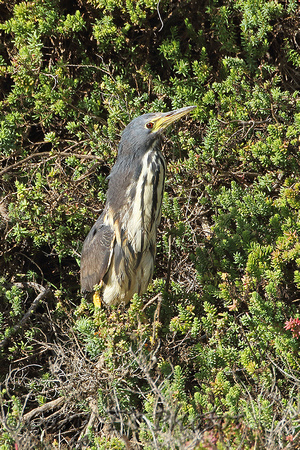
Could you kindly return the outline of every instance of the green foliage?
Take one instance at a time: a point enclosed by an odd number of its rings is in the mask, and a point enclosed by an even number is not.
[[[1,329],[0,337],[0,341],[12,335],[13,331],[13,325],[15,321],[19,320],[22,313],[24,313],[24,294],[20,288],[14,285],[8,288],[6,281],[3,277],[0,280],[0,297],[3,307],[0,315]]]
[[[247,56],[249,62],[251,66],[257,62],[258,58],[262,58],[265,54],[269,47],[269,34],[273,31],[272,20],[281,16],[283,11],[283,6],[275,1],[270,1],[266,2],[258,0],[243,0],[235,2],[235,6],[237,9],[242,11],[241,32],[242,45]]]
[[[92,0],[63,3],[55,0],[1,2],[0,92],[0,312],[1,384],[10,388],[2,393],[0,448],[51,448],[64,436],[64,445],[122,449],[130,444],[145,448],[254,448],[296,448],[299,437],[299,399],[300,197],[299,137],[300,133],[299,70],[299,3],[295,0],[283,2],[255,0],[187,2],[147,0]],[[105,203],[108,175],[116,155],[121,130],[134,117],[149,111],[164,111],[195,104],[195,112],[168,131],[163,149],[168,164],[154,280],[144,297],[134,296],[129,306],[94,310],[90,301],[80,299],[78,269],[82,241]],[[22,428],[22,415],[61,397],[66,401],[61,409],[46,411]],[[29,308],[44,283],[49,283],[53,296],[42,300],[32,315]],[[98,431],[105,422],[112,428],[104,436]],[[91,399],[96,400],[99,414],[93,409]],[[121,440],[126,435],[131,443]]]

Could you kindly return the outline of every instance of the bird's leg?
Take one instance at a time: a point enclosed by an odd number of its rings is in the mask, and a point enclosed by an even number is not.
[[[101,308],[101,297],[99,292],[97,290],[93,295],[93,301],[95,308]]]
[[[101,308],[101,296],[100,291],[103,284],[103,281],[100,282],[100,283],[94,286],[94,289],[95,291],[93,295],[93,301],[95,308]]]

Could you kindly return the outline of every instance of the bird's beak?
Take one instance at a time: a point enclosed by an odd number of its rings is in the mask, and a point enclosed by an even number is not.
[[[172,123],[176,121],[190,112],[197,107],[195,106],[190,106],[164,113],[160,113],[158,117],[154,119],[155,127],[153,131],[155,132],[164,130],[166,128]]]

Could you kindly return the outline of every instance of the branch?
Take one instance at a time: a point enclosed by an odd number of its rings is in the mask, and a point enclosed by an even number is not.
[[[218,118],[217,120],[221,123],[227,125],[231,123],[235,123],[239,124],[243,126],[256,126],[265,124],[271,122],[271,120],[272,119],[268,118],[265,120],[248,120],[250,121],[236,119],[225,121],[221,119]]]
[[[79,443],[83,440],[94,426],[95,421],[97,420],[99,416],[98,405],[97,400],[94,398],[89,398],[89,406],[91,411],[89,419],[87,424],[84,429],[81,433],[79,437],[78,442]]]
[[[34,409],[27,413],[23,416],[23,422],[27,422],[29,421],[35,416],[41,413],[46,412],[61,405],[65,402],[65,397],[59,397],[59,398],[44,404]]]
[[[171,273],[172,255],[172,237],[170,233],[168,242],[169,244],[168,259],[167,270],[167,274],[166,278],[165,287],[166,292],[170,291],[169,290],[170,280]]]
[[[53,153],[49,151],[50,152],[44,152],[34,153],[15,163],[7,167],[0,171],[0,176],[12,170],[33,158],[38,157],[42,157],[47,156],[51,158],[57,158],[58,156],[69,157],[74,156],[79,159],[93,159],[103,161],[103,158],[99,157],[95,155],[87,155],[72,153],[66,152],[62,152],[54,154]]]
[[[13,327],[9,336],[8,336],[0,342],[0,349],[4,347],[8,344],[11,337],[12,336],[17,333],[19,329],[23,327],[33,313],[34,313],[38,306],[41,299],[42,300],[49,293],[50,289],[49,286],[45,288],[38,284],[39,288],[39,289],[43,289],[39,294],[34,300],[25,314],[19,322]],[[36,283],[33,284],[36,285]]]

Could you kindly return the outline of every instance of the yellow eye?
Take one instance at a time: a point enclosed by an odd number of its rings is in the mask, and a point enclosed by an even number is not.
[[[153,129],[154,125],[154,123],[152,122],[150,122],[146,124],[146,128],[151,129]]]

